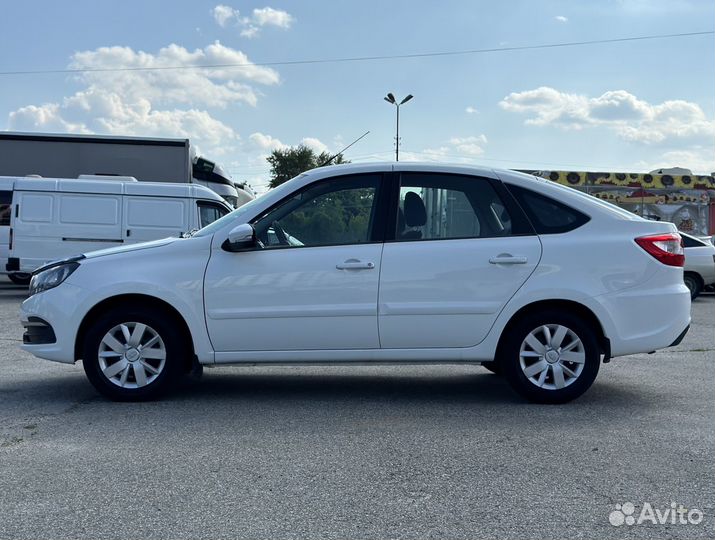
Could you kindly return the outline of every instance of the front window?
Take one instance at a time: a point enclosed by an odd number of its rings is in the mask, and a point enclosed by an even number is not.
[[[380,175],[363,175],[350,177],[341,177],[312,186],[285,201],[257,220],[254,225],[257,237],[263,244],[265,248],[337,245],[366,243],[371,241],[371,233],[377,198]]]
[[[199,220],[200,225],[202,228],[216,221],[229,213],[227,209],[217,204],[205,202],[198,202]]]

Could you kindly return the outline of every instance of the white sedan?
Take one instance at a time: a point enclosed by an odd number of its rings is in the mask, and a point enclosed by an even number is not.
[[[532,402],[567,402],[583,394],[595,380],[600,364],[618,356],[654,351],[679,343],[690,325],[690,294],[683,282],[683,247],[673,224],[648,221],[579,192],[542,179],[509,171],[430,164],[388,163],[326,167],[304,173],[190,236],[93,252],[49,265],[33,275],[29,298],[23,303],[24,349],[41,358],[68,363],[81,359],[89,380],[104,396],[121,401],[156,398],[194,365],[246,364],[481,364],[504,375],[516,391]]]

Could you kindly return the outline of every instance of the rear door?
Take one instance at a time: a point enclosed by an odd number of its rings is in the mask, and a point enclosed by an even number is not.
[[[401,173],[398,192],[393,195],[395,234],[384,244],[378,306],[379,333],[382,348],[438,348],[474,346],[484,339],[502,308],[536,268],[541,254],[541,244],[522,212],[499,181],[481,177],[440,173]]]

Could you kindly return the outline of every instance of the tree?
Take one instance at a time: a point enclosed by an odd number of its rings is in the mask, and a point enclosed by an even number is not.
[[[275,188],[290,179],[308,170],[324,165],[332,156],[327,152],[323,152],[316,154],[314,150],[302,144],[299,146],[273,150],[270,156],[266,158],[271,167],[271,173],[270,187]],[[350,162],[344,159],[342,154],[339,154],[329,162],[330,165],[349,163]]]

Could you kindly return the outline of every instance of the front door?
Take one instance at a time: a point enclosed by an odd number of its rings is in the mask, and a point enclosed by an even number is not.
[[[379,301],[379,325],[382,348],[438,348],[474,346],[484,339],[503,307],[536,268],[541,254],[541,243],[518,208],[513,207],[508,194],[500,193],[504,188],[494,181],[479,177],[434,173],[402,173],[401,178],[394,240],[384,243]]]
[[[207,327],[216,352],[354,349],[379,349],[377,322],[377,299],[382,250],[382,221],[378,215],[381,174],[339,176],[312,184],[278,204],[252,223],[262,246],[252,251],[234,253],[214,248],[205,275],[205,304]]]

